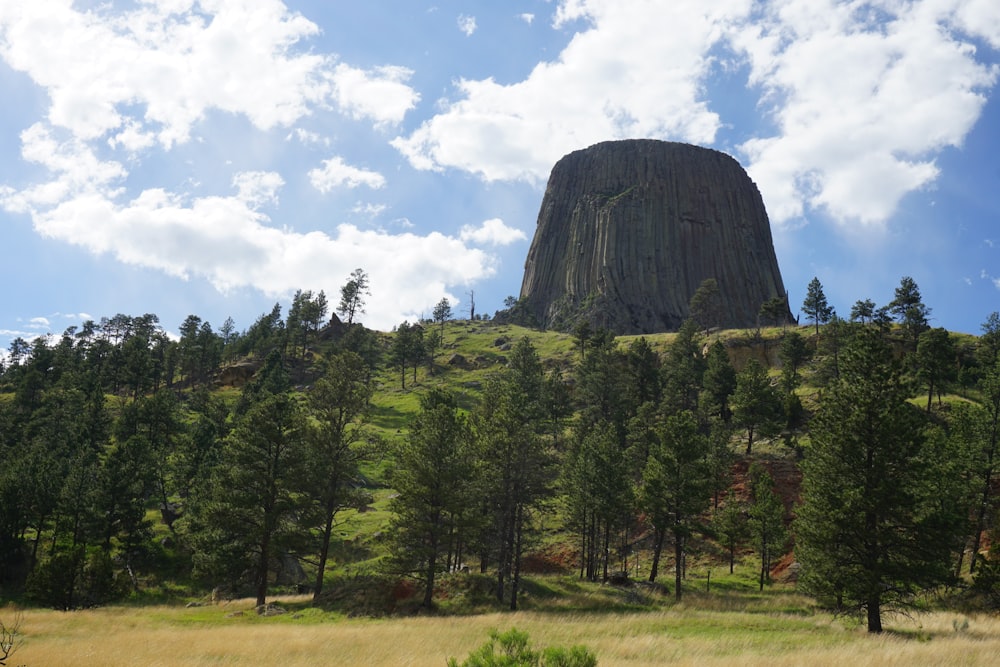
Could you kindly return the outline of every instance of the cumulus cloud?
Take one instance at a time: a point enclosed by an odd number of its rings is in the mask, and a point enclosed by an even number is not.
[[[147,147],[154,138],[166,148],[189,139],[192,126],[211,109],[245,115],[256,128],[290,126],[317,106],[333,102],[346,112],[382,123],[399,121],[419,97],[405,83],[410,71],[390,66],[364,70],[337,62],[334,57],[297,49],[299,43],[318,33],[318,26],[276,0],[249,3],[226,0],[207,2],[139,3],[135,9],[114,14],[104,8],[80,11],[64,0],[0,4],[0,57],[48,91],[51,102],[47,120],[54,125],[70,130],[75,137],[88,141],[111,133],[110,143],[134,150]],[[142,117],[133,116],[136,107],[142,108]]]
[[[236,194],[190,197],[159,188],[147,188],[130,199],[119,185],[126,175],[119,165],[99,162],[85,144],[75,140],[58,142],[42,127],[28,129],[23,154],[53,171],[52,181],[19,192],[9,188],[0,194],[0,207],[30,212],[37,232],[84,248],[95,254],[109,254],[123,263],[152,268],[185,280],[202,278],[223,292],[249,286],[279,299],[304,286],[335,293],[351,270],[364,266],[381,297],[370,304],[366,324],[386,329],[432,305],[448,285],[467,284],[495,274],[496,258],[457,238],[433,232],[423,235],[408,232],[393,234],[342,224],[332,233],[314,231],[302,233],[276,228],[260,208],[276,201],[284,180],[277,173],[264,171],[237,172],[231,182]]]
[[[518,15],[519,19],[523,21],[529,25],[531,25],[535,17],[534,13],[522,13]]]
[[[509,245],[515,242],[527,240],[525,233],[518,229],[509,227],[499,218],[485,220],[479,227],[468,225],[462,227],[459,238],[463,241],[483,245],[497,245],[502,246]]]
[[[456,168],[477,174],[487,181],[519,179],[536,182],[544,181],[555,161],[569,152],[606,139],[636,137],[674,138],[704,144],[712,143],[721,120],[708,108],[701,82],[712,64],[708,52],[719,39],[723,27],[745,16],[750,8],[744,0],[695,1],[660,3],[643,1],[576,0],[559,4],[557,24],[580,18],[588,27],[577,33],[555,61],[539,63],[525,80],[505,86],[491,79],[458,81],[458,98],[408,136],[395,138],[393,145],[418,169]]]
[[[460,15],[457,21],[458,23],[459,30],[467,36],[470,36],[475,33],[477,26],[476,18],[474,16]]]
[[[308,176],[313,186],[321,192],[325,193],[337,187],[344,186],[350,188],[355,188],[363,185],[375,189],[382,188],[385,184],[385,179],[380,173],[347,165],[342,158],[336,156],[322,162],[323,166],[309,171]]]
[[[932,183],[939,173],[933,157],[946,146],[959,146],[980,115],[986,100],[984,91],[996,82],[997,69],[976,62],[975,49],[946,27],[957,18],[958,3],[925,1],[884,6],[875,21],[875,8],[864,3],[839,3],[832,0],[788,0],[770,4],[754,24],[739,26],[732,34],[732,43],[746,54],[751,68],[750,83],[761,90],[763,102],[779,131],[775,136],[753,138],[740,147],[750,162],[748,170],[764,194],[771,219],[781,222],[803,215],[807,209],[823,209],[836,220],[847,223],[878,224],[892,215],[903,195]]]
[[[391,142],[416,168],[431,170],[457,169],[477,174],[486,181],[517,179],[541,183],[558,157],[607,138],[649,137],[712,145],[723,122],[706,95],[711,74],[745,64],[749,69],[748,88],[759,95],[759,107],[776,131],[763,131],[737,147],[762,191],[773,221],[794,224],[810,211],[822,211],[843,224],[877,226],[891,216],[906,193],[929,186],[939,174],[935,156],[944,148],[960,145],[982,112],[986,91],[996,84],[998,68],[978,62],[970,36],[1000,45],[1000,3],[983,0],[917,0],[901,3],[825,0],[796,0],[651,3],[647,0],[562,0],[555,10],[553,27],[577,31],[555,61],[539,63],[524,80],[503,86],[491,79],[457,81],[454,98],[416,130]]]

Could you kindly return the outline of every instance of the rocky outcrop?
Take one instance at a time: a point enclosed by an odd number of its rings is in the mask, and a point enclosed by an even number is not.
[[[762,302],[785,294],[773,247],[768,219],[759,191],[736,160],[721,152],[685,144],[650,140],[627,140],[600,143],[563,157],[553,168],[541,206],[535,235],[527,257],[521,292],[521,305],[545,328],[569,330],[582,319],[624,335],[676,330],[689,314],[689,301],[704,279],[715,278],[719,288],[716,326],[747,327],[755,325]]]

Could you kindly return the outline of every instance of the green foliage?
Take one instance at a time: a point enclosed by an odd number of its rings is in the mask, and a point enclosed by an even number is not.
[[[938,392],[939,406],[946,386],[957,379],[956,350],[954,342],[947,330],[943,328],[935,328],[923,331],[919,334],[916,352],[917,377],[927,386],[928,391],[927,410],[930,411],[934,393]]]
[[[732,398],[733,416],[733,424],[746,430],[747,438],[746,454],[751,455],[754,437],[769,437],[778,434],[783,420],[783,407],[781,398],[770,380],[764,367],[755,359],[750,359],[737,375],[736,388]]]
[[[693,411],[697,410],[703,375],[705,371],[705,362],[701,352],[702,347],[697,332],[697,327],[691,319],[685,321],[667,350],[663,365],[663,402],[667,412],[677,412],[685,410]]]
[[[710,504],[712,477],[708,462],[709,440],[701,431],[693,412],[683,411],[667,417],[658,432],[658,437],[643,470],[640,505],[658,534],[649,581],[655,581],[663,535],[668,532],[672,534],[675,548],[675,597],[680,600],[682,594],[681,581],[682,569],[679,565],[683,559],[687,537],[692,534],[700,514]]]
[[[460,664],[455,658],[449,658],[448,663],[449,667],[597,667],[597,657],[584,646],[574,646],[568,649],[557,647],[546,648],[539,651],[530,648],[528,633],[513,628],[505,632],[492,631],[488,642],[473,652]]]
[[[689,301],[689,311],[690,317],[701,329],[708,329],[715,326],[719,326],[722,314],[721,309],[721,293],[716,279],[709,278],[702,281]]]
[[[348,325],[353,324],[355,316],[365,313],[365,298],[370,295],[368,274],[359,267],[352,272],[347,282],[341,289],[341,298],[336,311],[346,319]]]
[[[904,276],[895,290],[894,298],[888,305],[888,310],[902,326],[912,349],[916,349],[917,344],[920,334],[928,328],[928,321],[931,311],[923,302],[919,289],[915,281],[910,276]]]
[[[400,572],[417,574],[424,585],[423,606],[431,607],[436,574],[462,561],[462,544],[471,538],[471,523],[476,517],[475,493],[479,488],[477,458],[467,420],[459,411],[453,397],[441,392],[433,391],[421,397],[421,412],[413,420],[409,435],[396,453],[397,466],[392,481],[399,494],[391,503],[395,515],[391,530],[395,544],[393,566]]]
[[[808,320],[814,323],[815,328],[817,335],[819,332],[819,325],[829,322],[833,314],[833,310],[828,302],[818,277],[814,277],[810,282],[807,288],[807,293],[802,305],[802,312],[807,316]]]
[[[761,463],[755,462],[751,465],[749,472],[752,502],[748,510],[748,526],[761,560],[759,583],[761,591],[770,580],[771,565],[774,559],[782,553],[787,542],[787,533],[784,523],[784,507],[781,499],[775,490],[773,477]]]
[[[701,403],[709,415],[716,416],[727,422],[731,419],[730,399],[737,387],[737,374],[730,361],[724,345],[720,340],[715,340],[709,348],[705,363],[705,369],[703,377],[703,398]]]
[[[751,536],[750,525],[748,521],[749,509],[746,504],[739,501],[731,489],[725,502],[713,517],[712,526],[722,545],[727,549],[729,556],[729,571],[731,575],[734,571],[736,549],[747,539]]]
[[[796,555],[802,565],[801,583],[808,591],[841,607],[866,612],[869,632],[881,632],[881,608],[895,607],[910,600],[919,591],[951,580],[950,556],[958,547],[964,528],[964,494],[951,467],[954,460],[944,438],[928,438],[921,414],[908,400],[911,393],[887,344],[874,330],[860,330],[843,351],[840,378],[824,393],[811,429],[812,444],[803,463],[803,502],[796,515]]]

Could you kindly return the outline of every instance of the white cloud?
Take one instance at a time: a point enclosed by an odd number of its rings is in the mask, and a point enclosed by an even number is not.
[[[739,147],[776,223],[798,225],[809,211],[823,211],[840,223],[861,228],[878,226],[892,215],[904,195],[930,185],[940,173],[935,158],[946,147],[959,146],[982,113],[986,92],[996,84],[999,68],[979,63],[970,36],[1000,45],[1000,4],[989,0],[912,0],[904,3],[825,0],[731,0],[709,3],[693,0],[663,3],[646,0],[561,0],[553,21],[554,28],[578,30],[555,61],[539,63],[525,80],[504,86],[491,79],[458,81],[454,99],[445,102],[441,112],[392,144],[418,169],[460,169],[490,180],[544,181],[555,161],[569,152],[609,138],[649,137],[712,145],[723,121],[712,108],[706,92],[711,73],[745,63],[749,65],[748,88],[761,96],[759,106],[776,130],[753,137]]]
[[[384,204],[375,204],[367,202],[357,202],[350,212],[373,218],[378,217],[388,209],[388,206]]]
[[[903,195],[931,184],[939,173],[933,157],[946,146],[959,146],[978,118],[985,101],[984,90],[996,83],[997,69],[977,63],[973,47],[945,29],[956,3],[930,0],[874,6],[863,3],[839,3],[832,0],[786,0],[769,4],[759,22],[732,31],[732,43],[746,54],[752,69],[750,82],[763,92],[763,102],[780,130],[776,136],[750,139],[740,147],[750,162],[748,169],[764,195],[771,220],[781,223],[802,215],[809,209],[822,209],[841,223],[880,224],[892,215]],[[871,15],[878,10],[879,22]]]
[[[485,220],[478,228],[468,225],[461,227],[459,238],[464,242],[469,242],[481,245],[509,245],[517,241],[523,241],[527,240],[525,233],[518,229],[509,227],[499,218]]]
[[[517,17],[529,25],[531,25],[535,17],[534,13],[521,13]]]
[[[31,329],[36,329],[47,330],[51,329],[51,323],[49,319],[45,317],[32,317],[28,322],[28,327]]]
[[[333,101],[346,113],[380,123],[398,122],[419,97],[405,83],[409,70],[390,66],[364,71],[335,61],[333,57],[296,49],[300,43],[318,33],[317,26],[279,1],[204,0],[195,7],[194,2],[139,3],[137,8],[112,15],[107,7],[79,12],[67,0],[37,0],[33,2],[12,2],[0,4],[0,58],[47,90],[51,103],[47,120],[55,126],[66,128],[79,139],[90,140],[112,133],[110,143],[134,150],[148,146],[153,135],[165,148],[188,140],[192,126],[210,109],[244,115],[259,129],[291,125],[317,107]]]
[[[284,185],[284,181],[279,174],[273,172],[253,171],[237,173],[233,178],[232,184],[238,191],[237,199],[253,210],[265,204],[278,204],[277,191]]]
[[[395,66],[383,66],[367,71],[340,64],[335,69],[332,78],[338,103],[341,108],[356,118],[371,118],[379,124],[399,123],[407,112],[413,108],[420,99],[420,95],[405,83],[412,75],[412,71],[406,68]]]
[[[107,253],[123,263],[152,268],[182,279],[203,278],[222,292],[248,286],[280,299],[299,288],[316,288],[335,294],[350,271],[360,266],[369,273],[376,296],[371,299],[365,324],[385,329],[432,306],[449,285],[469,284],[494,274],[496,258],[456,238],[433,232],[425,235],[364,230],[341,224],[333,234],[318,232],[299,233],[273,226],[269,217],[260,211],[260,205],[277,202],[277,193],[284,183],[279,174],[261,171],[236,173],[232,180],[236,195],[189,197],[152,187],[127,200],[118,183],[127,175],[117,165],[100,163],[80,141],[55,142],[44,128],[30,128],[24,151],[53,171],[52,180],[22,192],[8,188],[0,197],[0,207],[31,213],[36,230],[44,236],[77,245],[95,254]]]
[[[313,186],[321,192],[325,193],[339,186],[345,186],[349,188],[355,188],[363,185],[375,189],[382,188],[385,184],[385,178],[377,172],[362,169],[348,165],[340,157],[336,156],[322,162],[322,168],[311,169],[308,173],[309,179]]]
[[[458,81],[458,98],[408,136],[395,138],[393,145],[418,169],[456,168],[475,173],[488,181],[516,179],[538,182],[545,180],[553,164],[566,153],[606,139],[637,137],[670,138],[705,144],[712,142],[721,121],[707,106],[701,81],[712,65],[708,53],[727,25],[746,16],[750,7],[749,0],[721,0],[707,4],[698,0],[656,3],[645,0],[583,0],[560,3],[557,20],[586,19],[589,27],[576,35],[555,61],[539,63],[524,81],[504,86],[491,79]]]
[[[307,145],[323,145],[328,146],[331,144],[329,137],[323,137],[317,133],[300,128],[294,128],[286,137],[286,142],[296,138],[300,143]]]
[[[470,36],[475,33],[477,26],[476,18],[473,16],[468,16],[464,14],[459,16],[457,21],[459,29],[462,32],[467,36]]]

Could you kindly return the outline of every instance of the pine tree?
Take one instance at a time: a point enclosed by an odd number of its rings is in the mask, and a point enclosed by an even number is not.
[[[754,462],[749,471],[752,501],[748,511],[750,531],[761,560],[759,580],[760,591],[770,580],[770,569],[775,556],[780,555],[787,541],[787,533],[784,523],[784,506],[780,497],[775,490],[773,477],[761,464]]]
[[[432,607],[436,574],[446,568],[445,554],[449,546],[449,534],[461,520],[462,514],[471,503],[470,490],[475,486],[471,433],[465,418],[459,411],[454,397],[437,390],[433,390],[421,398],[421,410],[411,423],[410,433],[396,453],[397,467],[393,477],[393,484],[399,495],[391,503],[395,514],[392,530],[397,547],[394,560],[404,571],[416,571],[424,586],[423,607]]]
[[[782,402],[775,388],[771,383],[765,368],[756,359],[750,359],[744,368],[737,375],[736,389],[732,397],[733,421],[735,425],[744,429],[747,434],[747,442],[746,455],[751,455],[755,436],[769,437],[775,435],[780,431],[783,415],[783,407]]]
[[[640,495],[642,507],[654,528],[655,536],[654,557],[650,572],[650,581],[654,581],[657,573],[661,547],[666,533],[672,534],[675,550],[675,599],[682,599],[683,564],[688,538],[695,529],[698,515],[709,506],[711,499],[711,472],[707,464],[708,440],[701,432],[694,413],[683,411],[666,419],[658,434],[658,441],[651,452],[644,471]]]
[[[730,575],[734,570],[735,554],[736,550],[750,535],[750,526],[748,522],[748,506],[738,500],[734,492],[730,490],[726,501],[716,513],[713,519],[713,528],[721,543],[727,550],[729,554],[729,561]]]
[[[869,632],[882,632],[881,610],[905,604],[917,591],[949,581],[951,553],[957,552],[964,528],[963,494],[947,481],[953,475],[946,463],[952,456],[942,449],[943,438],[927,439],[922,412],[907,401],[911,395],[889,348],[876,331],[862,329],[848,344],[841,355],[840,376],[823,395],[811,429],[812,444],[803,463],[803,501],[796,514],[796,555],[802,565],[801,581],[806,589],[841,606],[865,612]]]
[[[319,550],[316,581],[313,590],[314,603],[318,601],[322,592],[335,518],[342,509],[363,506],[368,499],[361,491],[361,465],[375,459],[382,451],[381,442],[366,428],[371,399],[374,389],[367,366],[359,356],[351,352],[342,352],[332,356],[324,363],[322,376],[315,383],[308,397],[313,418],[307,431],[306,455],[308,462],[307,487],[310,510],[319,531]]]
[[[819,332],[819,326],[829,321],[834,310],[829,305],[818,277],[814,277],[810,282],[807,288],[807,294],[803,302],[802,310],[806,315],[808,319],[814,323],[817,335]]]

